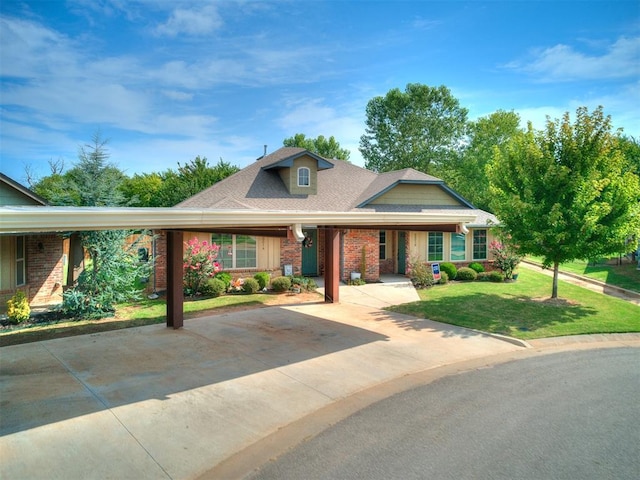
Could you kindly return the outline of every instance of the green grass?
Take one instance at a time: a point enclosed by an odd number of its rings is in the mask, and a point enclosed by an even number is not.
[[[610,285],[616,286],[637,292],[640,292],[640,270],[637,269],[637,263],[633,263],[626,259],[622,265],[617,265],[617,259],[599,259],[595,263],[584,261],[578,261],[568,262],[560,265],[559,270],[562,271],[586,276]],[[527,258],[536,263],[542,263],[542,258],[532,256]]]
[[[551,301],[552,278],[537,272],[521,269],[518,281],[507,283],[473,282],[463,283],[458,282],[418,291],[422,301],[392,307],[391,310],[419,317],[488,332],[502,334],[526,340],[547,337],[596,333],[640,332],[640,307],[629,302],[595,292],[564,282],[559,282],[559,299]]]

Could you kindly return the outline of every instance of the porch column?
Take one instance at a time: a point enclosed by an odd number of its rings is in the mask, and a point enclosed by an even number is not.
[[[325,230],[324,280],[325,286],[325,303],[338,303],[339,299],[339,285],[340,281],[339,262],[339,230],[330,227]]]
[[[183,231],[167,231],[167,256],[166,260],[167,266],[167,296],[166,309],[167,327],[172,327],[178,329],[183,327],[183,305],[184,301],[183,288]]]

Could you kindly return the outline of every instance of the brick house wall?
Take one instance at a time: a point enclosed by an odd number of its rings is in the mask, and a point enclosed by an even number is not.
[[[63,239],[55,234],[29,236],[26,239],[27,277],[27,284],[24,290],[28,292],[29,303],[33,306],[60,303],[62,299],[64,271],[65,265],[63,251]]]
[[[292,265],[294,275],[300,275],[302,270],[302,258],[301,251],[302,247],[301,243],[296,241],[292,231],[287,231],[287,239],[282,239],[280,245],[280,264],[282,267],[284,275],[284,265]]]
[[[361,265],[364,251],[365,267],[364,280],[370,282],[378,281],[380,276],[379,261],[379,230],[348,230],[343,238],[343,281],[349,280],[351,272],[361,272]]]

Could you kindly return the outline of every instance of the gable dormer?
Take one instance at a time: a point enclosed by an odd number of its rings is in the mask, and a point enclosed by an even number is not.
[[[267,170],[276,171],[285,185],[289,193],[293,195],[316,195],[318,190],[318,171],[335,167],[332,163],[325,159],[306,150],[301,150],[296,153],[262,167],[263,170]]]

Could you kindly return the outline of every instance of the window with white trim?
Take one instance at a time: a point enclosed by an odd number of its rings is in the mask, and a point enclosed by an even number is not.
[[[310,186],[310,169],[306,167],[302,167],[298,168],[298,186],[301,187],[306,187]]]
[[[443,261],[443,232],[428,232],[428,240],[427,257],[428,261]]]
[[[386,231],[382,230],[380,231],[379,232],[379,259],[381,260],[385,260],[386,258],[386,249],[387,245],[386,238]]]
[[[257,243],[255,237],[247,235],[223,234],[212,234],[211,241],[220,247],[217,259],[223,270],[247,268],[257,268]]]
[[[26,284],[26,269],[25,240],[25,236],[17,236],[16,239],[16,286],[21,286]]]
[[[487,229],[477,229],[473,231],[473,260],[487,260]]]
[[[466,258],[466,237],[464,234],[456,233],[451,233],[450,259],[452,261],[464,261]]]

